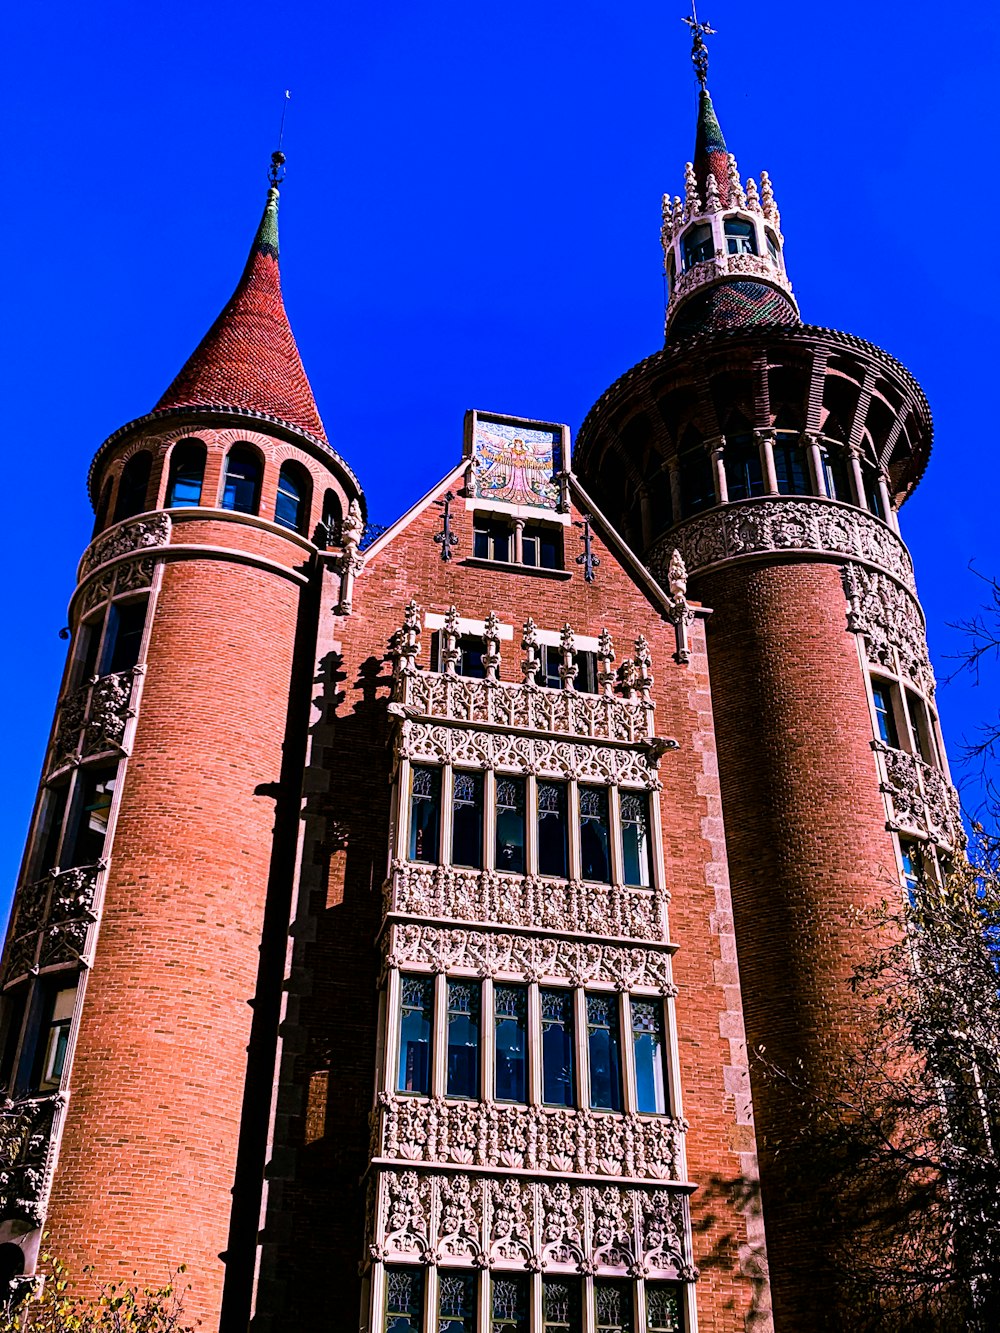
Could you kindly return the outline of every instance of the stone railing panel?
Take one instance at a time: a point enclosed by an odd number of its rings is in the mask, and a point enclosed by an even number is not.
[[[958,795],[943,773],[910,753],[873,742],[881,759],[885,776],[883,789],[890,798],[892,810],[890,822],[896,830],[918,834],[948,848],[962,847],[965,841]]]
[[[58,1094],[46,1097],[18,1100],[4,1099],[0,1106],[0,1216],[24,1216],[37,1226],[43,1222],[48,1193],[51,1157],[56,1133],[56,1116],[62,1105]]]
[[[170,542],[171,520],[166,512],[156,512],[117,525],[94,540],[84,553],[78,571],[78,581],[82,581],[92,570],[119,556],[145,548],[163,546]]]
[[[894,673],[897,669],[893,654],[898,654],[899,668],[919,690],[931,697],[935,689],[934,675],[929,660],[923,617],[915,598],[883,573],[847,561],[842,570],[842,579],[848,604],[847,627],[851,632],[864,634],[870,661],[881,664]]]
[[[35,964],[45,966],[65,961],[76,962],[83,951],[89,927],[94,920],[94,905],[97,879],[102,867],[99,863],[51,874],[20,889],[16,899],[16,914],[4,974],[4,982],[24,974]]]
[[[68,694],[62,703],[51,753],[50,772],[82,758],[109,751],[123,752],[124,734],[129,720],[134,714],[131,704],[138,667],[127,671],[104,676]]]

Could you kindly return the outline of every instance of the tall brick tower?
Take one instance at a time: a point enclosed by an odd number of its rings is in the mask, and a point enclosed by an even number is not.
[[[318,551],[360,525],[361,489],[329,444],[284,311],[279,280],[277,214],[280,159],[275,160],[265,210],[240,282],[226,307],[152,412],[123,426],[98,449],[89,485],[97,514],[93,540],[83,555],[70,610],[72,641],[3,964],[5,1018],[2,1081],[14,1099],[5,1119],[4,1239],[19,1239],[30,1260],[43,1216],[51,1248],[77,1270],[91,1262],[102,1276],[132,1272],[159,1278],[184,1261],[195,1275],[190,1314],[217,1328],[231,1213],[256,1219],[251,1171],[242,1170],[266,1141],[278,992],[268,977],[281,974],[297,834],[288,803],[296,801],[314,645]]]
[[[684,198],[664,198],[662,237],[669,290],[664,349],[627,371],[595,404],[578,434],[574,468],[654,575],[665,576],[675,547],[686,560],[694,596],[711,609],[707,639],[740,976],[749,1046],[809,1083],[852,1038],[847,978],[866,948],[855,910],[888,897],[962,838],[934,706],[934,686],[909,554],[899,535],[897,511],[921,477],[930,450],[931,424],[925,399],[911,375],[887,354],[857,337],[801,323],[786,270],[779,216],[767,174],[744,184],[725,143],[705,82],[707,59],[697,27],[694,52],[701,86],[694,162],[687,165]],[[797,1185],[794,1153],[769,1153],[768,1145],[794,1136],[800,1095],[785,1083],[752,1074],[755,1117],[761,1139],[762,1196],[776,1325],[796,1329],[829,1327],[831,1293],[815,1281],[823,1257],[824,1221]]]

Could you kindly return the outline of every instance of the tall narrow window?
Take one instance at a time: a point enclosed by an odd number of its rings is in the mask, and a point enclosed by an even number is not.
[[[152,461],[152,455],[147,451],[142,451],[132,456],[125,464],[119,480],[118,489],[113,518],[113,522],[118,522],[136,515],[145,511]]]
[[[37,1077],[32,1080],[34,1087],[41,1091],[48,1091],[58,1087],[62,1078],[68,1046],[69,1034],[76,996],[76,985],[55,990],[51,990],[46,994],[38,1052]]]
[[[650,887],[652,882],[649,828],[649,806],[648,797],[645,793],[622,791],[620,795],[623,853],[624,881],[629,886]]]
[[[447,1025],[447,1092],[449,1096],[474,1099],[479,1097],[480,988],[478,981],[464,980],[449,980],[447,987],[448,1002]]]
[[[440,1267],[438,1282],[438,1304],[439,1308],[437,1333],[475,1333],[477,1324],[476,1273]]]
[[[476,521],[474,529],[473,546],[473,553],[476,558],[508,563],[514,561],[514,535],[510,526],[502,521],[492,520],[481,518]]]
[[[582,1328],[582,1318],[580,1288],[578,1278],[561,1277],[543,1278],[542,1295],[542,1333],[578,1333]]]
[[[494,988],[496,1100],[523,1103],[527,1101],[527,992],[524,987],[496,984]]]
[[[275,509],[275,522],[289,529],[300,533],[304,532],[308,521],[311,492],[311,481],[305,467],[293,460],[284,462],[280,470]]]
[[[79,638],[76,652],[77,662],[74,679],[77,686],[88,683],[97,673],[97,665],[98,653],[101,643],[103,624],[101,618],[82,623],[78,632]]]
[[[431,863],[437,863],[439,856],[440,805],[441,769],[436,767],[416,767],[412,768],[410,809],[409,860]]]
[[[567,788],[565,784],[538,782],[538,868],[541,875],[565,878],[568,872]]]
[[[337,492],[332,489],[326,489],[324,496],[322,514],[325,542],[328,547],[340,542],[342,519],[342,505]]]
[[[639,1112],[649,1114],[665,1114],[667,1110],[665,1045],[663,1004],[659,999],[641,999],[633,997],[631,1001],[632,1038],[636,1078],[637,1108]]]
[[[872,680],[873,700],[879,737],[885,744],[893,748],[899,748],[899,741],[894,712],[891,687],[888,683]]]
[[[779,493],[784,494],[809,494],[810,487],[804,451],[800,445],[791,439],[779,435],[775,440],[773,446],[773,454]]]
[[[495,865],[497,870],[518,873],[525,872],[525,778],[498,775],[496,779],[496,830]]]
[[[386,1268],[386,1304],[385,1333],[424,1333],[423,1309],[424,1270],[416,1265]]]
[[[197,440],[182,440],[175,445],[171,453],[166,498],[166,507],[196,506],[200,504],[206,457],[206,447]]]
[[[2,1000],[3,1012],[3,1035],[2,1058],[0,1062],[0,1086],[6,1095],[11,1095],[15,1060],[23,1029],[27,995],[27,987],[23,985],[5,993]]]
[[[862,471],[865,489],[865,497],[868,509],[879,518],[885,520],[885,515],[881,492],[879,485],[879,473],[870,463],[862,462]]]
[[[113,485],[113,479],[108,477],[103,487],[95,515],[95,521],[92,535],[96,536],[103,528],[107,519],[110,504]]]
[[[682,1299],[680,1288],[673,1284],[649,1282],[645,1282],[645,1291],[647,1312],[646,1333],[682,1333],[683,1326]]]
[[[473,868],[482,868],[483,821],[483,773],[455,770],[453,778],[452,821],[452,865]]]
[[[596,1327],[597,1333],[635,1333],[633,1306],[633,1292],[631,1283],[599,1281],[595,1283]]]
[[[490,1333],[529,1333],[529,1289],[528,1278],[524,1275],[495,1273],[491,1281],[491,1306]]]
[[[586,1006],[588,1029],[588,1048],[590,1072],[590,1104],[592,1108],[621,1111],[621,1081],[618,1004],[616,995],[602,992],[586,994]]]
[[[575,1103],[573,996],[572,991],[561,989],[542,989],[540,993],[542,1037],[542,1098],[546,1105],[572,1107]]]
[[[712,462],[707,449],[698,438],[685,446],[678,456],[678,465],[681,494],[682,515],[686,516],[711,506],[716,503],[715,484]]]
[[[900,841],[900,850],[904,881],[910,906],[915,906],[924,876],[922,855],[919,846],[912,842]]]
[[[581,651],[575,654],[575,662],[577,666],[577,675],[574,681],[576,691],[593,694],[598,692],[597,669],[597,653],[588,651]]]
[[[525,526],[522,536],[522,561],[525,566],[552,569],[562,569],[562,542],[560,530],[555,528]]]
[[[760,452],[750,436],[742,435],[727,440],[724,453],[728,499],[736,501],[763,495],[766,490],[761,463]]]
[[[844,452],[839,449],[822,449],[823,476],[826,493],[829,498],[850,502],[852,498],[847,462]]]
[[[427,1095],[430,1091],[431,1053],[433,1030],[433,1004],[434,982],[432,977],[402,974],[401,979],[399,1064],[397,1086],[397,1091]]]
[[[33,869],[33,878],[39,878],[57,866],[69,791],[68,782],[59,786],[49,788],[44,797],[41,820],[44,832],[38,851],[37,862]]]
[[[234,446],[226,457],[222,503],[222,509],[249,514],[256,514],[258,510],[261,472],[259,457],[254,451],[246,447]]]
[[[82,768],[78,779],[69,829],[65,837],[60,863],[62,869],[92,864],[100,860],[104,850],[118,767],[114,765]]]
[[[580,820],[580,838],[582,875],[585,880],[609,883],[611,878],[610,855],[610,837],[607,788],[580,787],[579,792]]]
[[[541,669],[539,679],[540,683],[547,688],[560,689],[562,683],[559,668],[562,664],[562,654],[558,648],[550,645],[542,645],[540,652]]]
[[[99,674],[113,674],[133,669],[138,661],[145,625],[148,599],[144,597],[133,601],[113,603],[109,611],[104,647],[102,669]]]
[[[918,755],[926,763],[930,764],[934,762],[934,756],[931,744],[926,709],[924,703],[914,691],[906,689],[906,701],[915,744]]]

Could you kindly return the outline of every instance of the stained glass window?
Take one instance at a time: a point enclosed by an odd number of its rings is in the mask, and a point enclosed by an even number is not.
[[[457,1271],[443,1268],[439,1270],[438,1287],[438,1333],[474,1333],[477,1321],[476,1304],[476,1276],[473,1272]]]
[[[544,1279],[542,1289],[543,1333],[579,1333],[582,1328],[581,1300],[579,1282],[576,1278],[554,1277]]]
[[[527,1099],[527,992],[524,987],[496,984],[494,990],[495,1032],[495,1072],[497,1100],[524,1103]]]
[[[491,1284],[491,1333],[529,1333],[529,1307],[528,1278],[523,1275],[494,1275]]]
[[[521,873],[525,871],[525,782],[523,778],[498,775],[496,781],[496,837],[495,862],[497,870]]]
[[[590,1076],[590,1105],[598,1109],[621,1110],[621,1082],[618,1007],[617,996],[611,993],[587,993],[586,998]]]
[[[573,997],[572,991],[557,989],[541,989],[540,994],[542,1025],[542,1066],[543,1102],[548,1105],[571,1107],[575,1104]]]
[[[447,1048],[447,1094],[454,1097],[479,1098],[480,987],[478,982],[470,980],[449,980],[447,990],[448,997]]]
[[[595,1282],[596,1325],[597,1333],[634,1333],[633,1297],[632,1284],[617,1282]]]
[[[424,1274],[422,1267],[390,1267],[386,1269],[386,1308],[385,1333],[424,1333],[423,1302]]]
[[[649,888],[652,882],[649,828],[649,813],[648,798],[645,793],[622,791],[620,795],[624,874],[625,884]]]
[[[568,872],[567,788],[565,784],[538,782],[538,845],[539,873],[543,875],[565,878]]]
[[[433,978],[424,976],[410,976],[403,974],[400,979],[401,992],[400,1051],[397,1089],[401,1092],[408,1092],[426,1095],[430,1093],[430,1060],[433,1026]]]
[[[667,1101],[665,1079],[665,1050],[663,1026],[663,1007],[661,1001],[633,998],[631,1002],[631,1019],[636,1078],[637,1108],[641,1113],[664,1114],[667,1110]]]
[[[680,1288],[672,1284],[646,1282],[645,1289],[647,1314],[646,1325],[646,1333],[680,1333],[683,1327],[682,1316],[682,1297]]]
[[[452,819],[452,863],[459,866],[474,868],[482,868],[483,802],[483,773],[455,770],[453,778]]]
[[[439,858],[439,840],[441,769],[434,767],[414,767],[412,771],[410,814],[409,860],[436,863]]]
[[[582,877],[587,880],[609,883],[611,878],[609,817],[608,808],[608,790],[603,788],[580,787],[579,793]]]

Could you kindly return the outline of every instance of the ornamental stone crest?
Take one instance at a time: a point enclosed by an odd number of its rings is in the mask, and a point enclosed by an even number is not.
[[[160,512],[118,524],[92,542],[83,556],[78,573],[78,580],[82,581],[88,573],[100,566],[120,556],[143,548],[164,546],[169,543],[171,531],[171,521],[168,513]]]

